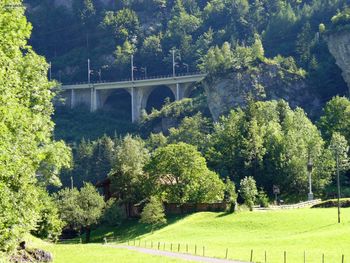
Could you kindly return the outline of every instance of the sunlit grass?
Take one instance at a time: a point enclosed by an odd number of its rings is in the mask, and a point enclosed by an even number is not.
[[[152,243],[154,248],[158,249],[158,241],[162,250],[165,242],[165,249],[169,250],[172,243],[173,251],[177,251],[180,243],[180,252],[186,252],[187,243],[189,252],[193,253],[197,245],[197,254],[202,254],[205,246],[205,255],[215,257],[225,257],[228,248],[228,258],[249,261],[253,249],[253,262],[265,262],[265,250],[267,255],[267,262],[280,263],[284,261],[284,250],[287,255],[287,262],[304,262],[304,250],[306,254],[306,262],[322,262],[322,254],[325,254],[325,262],[341,262],[341,255],[345,255],[346,262],[350,260],[350,208],[342,209],[343,223],[337,224],[337,211],[333,208],[327,209],[307,209],[270,211],[244,212],[228,215],[221,213],[214,213],[208,212],[194,214],[179,220],[153,233],[144,234],[139,225],[130,226],[126,229],[115,231],[115,235],[130,233],[137,237],[136,245],[146,246],[150,247]],[[141,233],[137,236],[137,231]],[[132,246],[134,241],[131,241]]]

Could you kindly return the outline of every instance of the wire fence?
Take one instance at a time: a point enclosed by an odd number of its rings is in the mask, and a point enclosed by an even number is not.
[[[137,239],[131,239],[125,242],[122,242],[113,236],[103,237],[103,244],[105,245],[119,243],[127,244],[129,246],[151,249],[155,250],[199,256],[207,257],[209,256],[213,258],[229,260],[242,260],[242,253],[238,256],[237,250],[223,247],[219,256],[216,248],[215,251],[210,251],[208,246],[195,244],[183,243],[176,242],[172,243],[166,242]],[[285,263],[297,263],[295,260],[295,256],[289,254],[287,250],[281,252],[279,256],[280,260],[276,262],[276,251],[274,254],[274,259],[271,260],[271,254],[266,250],[257,250],[251,249],[245,251],[245,260],[249,260],[249,262],[264,263],[274,262]],[[337,258],[331,257],[327,257],[325,253],[321,253],[320,252],[316,260],[314,253],[309,253],[304,251],[300,254],[298,262],[302,263],[315,262],[326,263],[324,262],[338,263],[345,263],[345,254],[340,254]]]

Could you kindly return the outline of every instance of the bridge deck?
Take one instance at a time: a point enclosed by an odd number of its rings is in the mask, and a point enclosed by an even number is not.
[[[140,79],[132,81],[131,80],[125,81],[111,82],[87,83],[82,84],[66,85],[62,85],[62,89],[66,90],[79,89],[87,89],[91,88],[100,89],[117,89],[137,87],[157,86],[164,85],[170,85],[181,84],[185,83],[198,82],[202,80],[206,77],[206,74],[190,74],[192,75],[175,76],[171,76],[159,77],[144,79]]]

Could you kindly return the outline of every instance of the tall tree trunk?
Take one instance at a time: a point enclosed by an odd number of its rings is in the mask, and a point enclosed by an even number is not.
[[[85,230],[86,230],[86,241],[85,239],[86,243],[88,243],[90,242],[91,231],[91,227],[92,226],[88,225]]]

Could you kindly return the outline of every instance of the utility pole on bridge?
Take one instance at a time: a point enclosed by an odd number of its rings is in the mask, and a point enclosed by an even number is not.
[[[90,59],[88,59],[88,84],[90,84],[90,78],[91,74],[90,65]]]
[[[134,57],[135,56],[131,55],[131,80],[134,81],[134,71],[138,68],[134,66]]]
[[[175,54],[176,50],[174,47],[171,51],[172,55],[172,59],[173,71],[173,77],[177,76],[176,75],[176,71],[175,70],[177,62],[176,64],[175,59]]]

